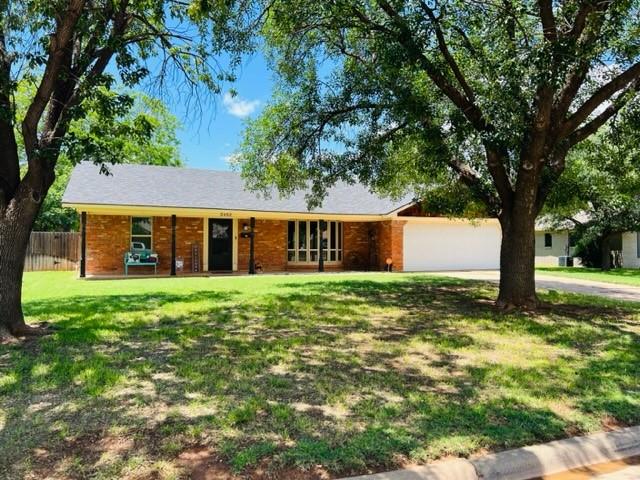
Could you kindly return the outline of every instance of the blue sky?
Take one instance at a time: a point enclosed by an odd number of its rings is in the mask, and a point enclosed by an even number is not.
[[[238,79],[234,84],[225,86],[223,94],[208,105],[204,105],[201,115],[189,115],[189,112],[180,111],[180,105],[169,106],[183,124],[183,128],[178,135],[181,145],[181,153],[183,160],[188,167],[229,170],[227,159],[238,147],[246,119],[258,115],[271,96],[273,84],[273,74],[268,68],[263,56],[258,53],[245,59],[242,67],[238,72]],[[231,97],[228,92],[232,88],[237,92],[237,96]]]

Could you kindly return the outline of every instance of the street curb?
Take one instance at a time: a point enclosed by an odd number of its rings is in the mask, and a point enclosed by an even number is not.
[[[576,468],[640,455],[640,425],[609,432],[599,433],[587,436],[570,438],[539,445],[515,449],[489,455],[472,460],[460,459],[446,460],[408,469],[349,478],[343,480],[527,480]]]
[[[485,456],[471,461],[477,471],[478,479],[485,480],[527,480],[533,478],[562,472],[570,469],[617,460],[628,457],[640,455],[640,425],[615,431],[602,433],[581,437],[576,437],[540,445],[516,449]]]
[[[436,462],[428,465],[413,467],[407,469],[362,476],[352,477],[343,480],[479,480],[475,468],[469,460],[463,459],[453,459]]]

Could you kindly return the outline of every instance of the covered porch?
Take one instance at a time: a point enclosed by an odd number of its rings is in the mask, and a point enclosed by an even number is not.
[[[82,256],[79,275],[84,278],[106,278],[235,275],[262,273],[324,272],[402,270],[402,253],[404,220],[374,215],[317,215],[306,213],[231,211],[151,208],[103,209],[94,207],[89,210],[81,210]],[[132,245],[142,246],[157,255],[157,264],[129,265],[125,276],[125,255],[132,250]]]

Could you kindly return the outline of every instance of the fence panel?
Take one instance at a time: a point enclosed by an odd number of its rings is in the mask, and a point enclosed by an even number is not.
[[[77,232],[32,232],[25,260],[25,271],[64,270],[74,270],[78,268],[80,257],[80,234]]]

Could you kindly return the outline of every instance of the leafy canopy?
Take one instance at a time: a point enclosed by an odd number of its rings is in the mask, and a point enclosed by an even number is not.
[[[180,127],[180,123],[163,102],[140,92],[127,92],[134,101],[133,105],[122,117],[111,118],[109,126],[104,124],[100,116],[90,110],[85,118],[73,122],[70,126],[69,135],[76,143],[75,147],[62,150],[56,166],[56,179],[42,205],[34,226],[35,231],[66,231],[78,229],[78,216],[75,210],[62,207],[62,197],[66,188],[74,164],[83,161],[147,164],[169,166],[182,166],[183,162],[180,156],[177,131]],[[87,151],[81,146],[88,145]]]
[[[312,203],[318,203],[327,187],[339,180],[359,180],[392,195],[414,190],[419,196],[449,196],[445,210],[464,213],[472,200],[483,202],[485,213],[496,215],[506,211],[538,212],[564,168],[567,153],[615,115],[625,103],[636,101],[640,68],[640,4],[637,0],[605,1],[534,1],[384,0],[358,1],[274,0],[264,31],[268,53],[279,77],[274,99],[259,118],[249,123],[241,150],[243,174],[259,188],[274,184],[286,194],[312,180],[315,188]]]
[[[222,83],[233,80],[233,71],[244,53],[253,48],[253,25],[260,17],[257,2],[246,0],[229,1],[115,0],[27,0],[20,2],[0,0],[0,146],[0,214],[8,211],[14,198],[29,198],[39,201],[51,185],[56,161],[61,151],[66,151],[71,162],[86,157],[100,163],[120,161],[131,153],[124,138],[150,137],[153,123],[143,115],[133,115],[127,123],[121,121],[136,104],[129,91],[137,86],[165,93],[170,99],[178,99],[195,113],[209,93],[219,93]],[[17,102],[20,91],[28,92],[24,102]],[[88,130],[71,126],[81,121]]]

